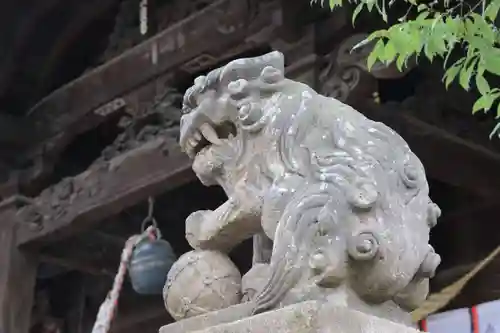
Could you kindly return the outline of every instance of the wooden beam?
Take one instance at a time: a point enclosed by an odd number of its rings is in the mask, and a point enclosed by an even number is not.
[[[466,189],[473,193],[488,197],[500,195],[500,155],[481,146],[462,139],[439,128],[429,124],[410,115],[402,109],[401,104],[385,105],[379,105],[370,101],[364,101],[355,107],[373,120],[382,122],[394,129],[407,141],[410,147],[422,161],[429,175],[446,183]]]
[[[12,197],[0,203],[0,332],[13,333],[28,333],[33,300],[36,275],[37,261],[35,257],[29,254],[20,251],[16,246],[16,234],[18,223],[16,215],[16,206],[19,202],[19,197]]]
[[[194,176],[191,170],[191,162],[184,153],[179,150],[177,143],[167,138],[161,137],[114,158],[108,162],[95,165],[85,172],[75,177],[63,180],[58,184],[47,190],[34,200],[34,204],[23,208],[19,213],[20,218],[24,221],[23,228],[19,230],[18,245],[23,246],[30,246],[42,245],[55,240],[72,235],[88,228],[113,215],[146,199],[192,180]]]
[[[178,72],[192,74],[207,69],[225,59],[230,58],[266,43],[269,35],[281,24],[281,9],[278,2],[257,3],[257,8],[249,8],[244,0],[220,0],[169,28],[72,82],[67,84],[46,97],[30,110],[27,118],[31,123],[38,124],[37,129],[30,132],[38,134],[27,136],[35,143],[23,156],[26,161],[37,161],[34,165],[23,172],[23,176],[20,181],[22,187],[31,190],[34,184],[42,183],[53,171],[53,166],[66,147],[80,134],[123,112],[140,112],[155,94],[161,93],[165,86],[171,86],[176,80]],[[258,35],[263,38],[251,38]],[[219,25],[212,24],[217,20]]]
[[[189,62],[216,62],[229,50],[245,42],[245,38],[262,30],[276,25],[276,17],[279,17],[279,7],[273,3],[261,4],[257,13],[252,13],[245,0],[220,0],[124,53],[116,58],[58,89],[43,99],[29,111],[29,118],[38,125],[35,137],[40,143],[60,135],[63,131],[65,136],[73,137],[93,127],[108,115],[98,111],[100,107],[113,101],[139,86],[143,85],[168,71],[177,71],[182,64]],[[43,151],[49,151],[54,148],[52,143],[43,145]]]

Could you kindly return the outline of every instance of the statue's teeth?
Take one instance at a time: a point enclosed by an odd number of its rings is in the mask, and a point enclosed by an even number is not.
[[[197,145],[199,141],[200,140],[196,140],[195,138],[192,138],[188,139],[188,144],[193,148],[195,148]]]
[[[189,157],[192,158],[194,157],[194,150],[196,146],[197,142],[195,139],[191,138],[189,138],[186,142],[184,148],[184,150]]]
[[[204,123],[204,124],[200,126],[200,130],[203,135],[207,140],[213,144],[221,144],[222,142],[219,138],[216,132],[213,128],[212,126],[207,123]]]

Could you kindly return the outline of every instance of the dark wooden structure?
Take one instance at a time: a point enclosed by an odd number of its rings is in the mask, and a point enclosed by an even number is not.
[[[352,35],[372,30],[380,23],[367,16],[354,29],[351,24],[349,7],[332,13],[319,7],[311,8],[308,1],[258,0],[149,0],[149,31],[147,36],[139,35],[138,0],[45,0],[32,3],[29,8],[9,3],[0,15],[9,33],[2,45],[8,52],[0,57],[0,215],[0,333],[87,333],[111,283],[125,240],[139,230],[149,196],[157,196],[155,213],[164,235],[179,256],[190,249],[184,239],[184,219],[192,210],[217,206],[225,197],[220,190],[204,187],[197,183],[187,158],[177,146],[180,97],[194,77],[232,58],[260,54],[276,48],[286,54],[288,76],[308,83],[322,92],[342,99],[370,117],[385,122],[403,136],[426,166],[431,185],[431,197],[443,208],[443,216],[431,240],[444,259],[433,288],[439,288],[455,280],[500,242],[500,228],[494,223],[500,209],[496,201],[500,191],[500,146],[498,140],[487,139],[495,120],[488,116],[471,117],[470,110],[475,96],[456,87],[446,91],[440,81],[442,65],[424,63],[401,78],[377,79],[364,70],[361,58],[341,53],[341,45]],[[138,296],[126,286],[113,332],[155,332],[170,319],[163,307],[161,298]],[[451,306],[461,306],[500,297],[500,292],[491,285],[500,271],[499,259],[482,273]],[[248,267],[252,245],[244,244],[232,257],[243,271]]]

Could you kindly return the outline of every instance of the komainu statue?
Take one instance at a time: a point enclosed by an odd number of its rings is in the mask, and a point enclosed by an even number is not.
[[[199,211],[190,215],[186,222],[186,236],[192,247],[199,251],[214,251],[226,253],[243,240],[254,237],[254,268],[246,274],[256,276],[248,281],[262,281],[261,285],[253,286],[247,292],[243,283],[243,300],[253,302],[255,314],[310,300],[319,300],[397,322],[405,322],[407,314],[424,300],[428,292],[428,283],[441,259],[429,244],[429,234],[441,212],[430,199],[424,167],[402,138],[387,126],[370,120],[360,113],[335,99],[321,96],[308,86],[284,77],[284,56],[279,52],[272,52],[255,58],[239,59],[198,78],[185,94],[181,124],[180,145],[193,160],[193,169],[204,185],[220,185],[225,191],[229,199],[214,211]]]

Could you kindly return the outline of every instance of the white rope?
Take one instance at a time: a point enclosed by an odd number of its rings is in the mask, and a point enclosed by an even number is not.
[[[121,290],[123,285],[128,266],[130,262],[134,248],[138,243],[147,238],[156,239],[157,237],[157,230],[155,226],[151,225],[140,235],[135,235],[129,238],[126,243],[122,252],[120,264],[111,289],[103,303],[100,306],[95,323],[91,332],[94,333],[108,333],[115,315]]]

